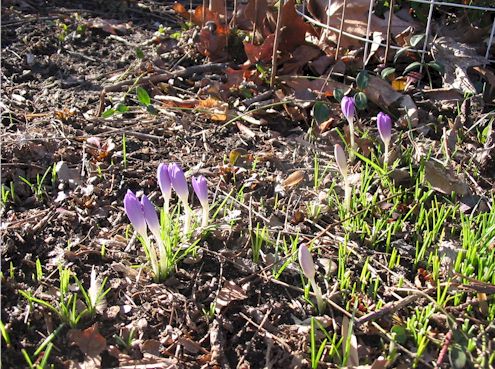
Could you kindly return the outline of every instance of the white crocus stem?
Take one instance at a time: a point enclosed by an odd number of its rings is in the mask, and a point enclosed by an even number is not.
[[[355,154],[354,155],[354,150],[356,150],[355,140],[354,133],[354,119],[352,118],[350,119],[348,119],[349,127],[350,141],[350,145],[351,149],[349,153],[349,159],[351,162],[351,164],[354,160]]]
[[[209,204],[207,203],[203,204],[202,205],[202,227],[206,227],[208,226],[209,216]]]
[[[155,248],[154,248],[149,239],[148,235],[141,235],[142,240],[146,251],[149,256],[152,269],[155,279],[159,279],[159,265]]]
[[[183,231],[186,238],[189,233],[190,227],[191,225],[192,211],[187,202],[182,201],[184,206],[184,216],[185,214],[184,226]]]
[[[326,304],[324,300],[323,301],[322,293],[320,288],[317,284],[314,278],[309,278],[312,288],[317,300],[317,305],[319,313],[322,314],[326,308]]]
[[[347,176],[345,176],[344,179],[344,192],[345,190],[344,199],[344,205],[347,212],[349,212],[351,207],[351,201],[352,189],[351,187]]]
[[[385,165],[387,165],[389,160],[389,142],[385,141],[384,144],[384,158],[383,160]]]

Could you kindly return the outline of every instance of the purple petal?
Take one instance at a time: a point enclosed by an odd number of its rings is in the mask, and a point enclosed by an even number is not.
[[[308,248],[305,244],[301,244],[299,248],[298,253],[299,263],[305,276],[309,279],[314,279],[315,275],[315,269],[313,259],[311,254]]]
[[[380,112],[377,116],[377,127],[380,135],[383,142],[386,143],[390,142],[391,136],[392,120],[390,116],[382,112]]]
[[[185,175],[181,167],[178,164],[174,163],[169,165],[168,170],[172,187],[176,192],[179,197],[182,201],[187,203],[187,201],[189,194],[188,185],[186,180]]]
[[[124,198],[124,208],[127,215],[131,223],[135,229],[141,236],[145,237],[147,232],[147,228],[142,205],[132,191],[128,190]]]
[[[200,176],[196,178],[194,176],[192,179],[192,185],[195,192],[200,202],[203,206],[208,204],[208,187],[207,182],[204,176],[200,175]]]
[[[341,145],[337,144],[334,147],[334,154],[337,165],[339,169],[339,170],[344,177],[347,177],[348,169],[347,162],[347,158],[345,153]]]
[[[143,210],[145,220],[149,228],[155,237],[159,237],[161,229],[157,214],[154,206],[146,195],[143,195],[141,199],[141,203]]]
[[[170,199],[171,197],[171,182],[169,174],[168,166],[166,164],[162,163],[158,165],[157,174],[158,183],[162,193],[164,200]]]
[[[347,120],[348,119],[353,119],[355,114],[355,101],[353,97],[345,96],[342,98],[341,105],[342,111]]]

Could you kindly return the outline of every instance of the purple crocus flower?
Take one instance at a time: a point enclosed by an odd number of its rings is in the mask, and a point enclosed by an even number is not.
[[[157,172],[157,177],[159,186],[161,190],[164,201],[164,207],[167,214],[169,209],[169,204],[171,197],[171,190],[172,190],[170,177],[168,165],[164,163],[160,163],[158,167]]]
[[[387,165],[389,158],[389,147],[391,138],[392,120],[390,116],[380,111],[377,116],[377,125],[379,133],[381,138],[384,143],[385,150],[384,151],[384,155],[383,162]]]
[[[355,101],[353,97],[345,96],[344,96],[341,101],[341,105],[342,111],[344,115],[350,124],[352,124],[354,120],[355,110]]]
[[[199,200],[202,205],[203,206],[208,203],[208,188],[206,179],[204,176],[200,175],[199,177],[193,177],[192,180],[192,185],[195,192]]]
[[[124,208],[127,215],[130,221],[135,229],[143,238],[147,238],[147,227],[143,209],[142,205],[135,195],[132,191],[128,190],[124,198]]]
[[[355,115],[355,101],[353,97],[344,96],[342,99],[341,104],[342,111],[347,120],[349,124],[350,144],[350,155],[349,155],[351,162],[354,160],[354,150],[357,149],[355,144],[354,131],[354,124],[353,126]]]
[[[149,228],[157,240],[161,238],[160,233],[161,228],[157,214],[154,206],[146,195],[143,195],[141,199],[141,203],[143,210],[145,220]]]
[[[381,138],[385,145],[389,144],[391,139],[391,135],[392,121],[390,116],[382,112],[379,112],[377,116],[377,127]]]
[[[189,193],[188,185],[185,176],[184,172],[180,166],[176,162],[168,165],[168,171],[172,187],[176,192],[182,202],[187,206]]]
[[[198,178],[192,177],[192,185],[195,192],[202,206],[203,213],[202,216],[202,227],[206,227],[208,223],[209,214],[208,191],[208,187],[207,182],[204,176],[200,175]]]

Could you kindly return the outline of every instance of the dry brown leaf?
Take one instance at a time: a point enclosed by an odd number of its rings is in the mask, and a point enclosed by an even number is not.
[[[442,75],[444,87],[449,87],[457,89],[463,92],[477,93],[477,89],[470,80],[468,74],[468,68],[483,65],[485,62],[484,56],[479,55],[477,48],[457,41],[451,38],[441,37],[432,41],[432,54],[437,62],[444,66],[445,71]]]
[[[209,9],[210,11],[215,13],[222,14],[225,12],[225,0],[210,0],[209,3]]]
[[[361,37],[366,36],[368,22],[369,0],[347,0],[347,5],[345,13],[345,19],[343,31]],[[327,24],[327,14],[326,10],[328,2],[327,0],[310,0],[308,4],[308,9],[311,14],[322,23]],[[344,2],[344,0],[332,0],[329,13],[330,17],[330,26],[335,28],[340,29],[341,16]],[[401,33],[410,26],[414,27],[416,24],[412,19],[408,20],[404,20],[393,14],[392,19],[391,33],[394,35]],[[370,27],[370,32],[380,32],[385,35],[387,32],[387,26],[388,12],[386,12],[383,19],[372,13]],[[362,46],[362,41],[356,40],[342,34],[341,43],[341,47],[348,48],[352,46],[357,47]],[[330,31],[329,36],[331,41],[336,42],[338,37],[338,33]]]
[[[217,296],[215,309],[217,313],[220,313],[221,309],[229,305],[233,301],[246,299],[248,297],[245,293],[243,289],[231,281],[226,281]]]
[[[413,127],[417,126],[419,120],[417,108],[414,102],[410,96],[402,94],[394,90],[387,81],[375,76],[370,76],[367,88],[364,91],[369,100],[384,110],[391,111],[391,110],[404,109]]]
[[[450,195],[453,191],[454,192],[459,195],[463,196],[468,194],[470,190],[468,184],[459,177],[452,171],[447,169],[441,164],[432,160],[430,160],[425,163],[425,180],[431,185],[433,189],[444,194]]]
[[[186,9],[182,3],[176,2],[175,2],[172,7],[173,10],[179,15],[185,19],[188,19],[190,16],[190,14]]]
[[[253,64],[257,63],[258,61],[267,62],[271,60],[275,37],[275,34],[270,34],[263,42],[261,45],[255,45],[251,42],[244,43],[244,49],[249,61]]]
[[[291,57],[288,61],[284,63],[282,68],[278,71],[280,75],[293,75],[298,74],[304,66],[314,59],[318,58],[322,54],[321,49],[316,47],[317,46],[303,44],[295,49],[292,53]]]
[[[205,354],[209,354],[209,352],[204,348],[203,348],[201,344],[186,337],[182,336],[181,335],[178,339],[178,343],[180,343],[184,348],[187,352],[194,354],[201,352]]]
[[[198,39],[196,43],[196,47],[199,52],[213,61],[216,61],[225,59],[227,55],[226,49],[227,39],[227,33],[226,29],[221,26],[216,21],[213,23],[206,23],[199,33]],[[218,21],[218,16],[216,18]]]
[[[289,188],[293,187],[297,185],[304,179],[305,175],[303,171],[301,170],[296,170],[296,171],[292,173],[284,180],[282,184],[285,188]]]
[[[120,35],[125,34],[131,29],[130,23],[122,23],[121,21],[113,19],[107,19],[96,18],[89,20],[85,25],[89,28],[96,29],[100,29],[108,33],[115,35],[120,34]]]
[[[342,342],[342,346],[343,356],[347,352],[345,352],[348,340],[350,340],[349,350],[350,350],[349,354],[349,358],[347,363],[348,367],[354,367],[359,365],[359,358],[357,344],[357,339],[353,331],[352,327],[350,327],[350,321],[348,317],[344,315],[342,322],[341,333],[343,341]]]
[[[235,21],[238,28],[245,30],[249,30],[256,29],[254,37],[254,41],[257,42],[261,41],[266,35],[263,34],[263,23],[267,15],[267,12],[270,11],[268,7],[267,0],[252,0],[245,3],[242,2],[238,2],[237,7],[237,11],[235,17]]]
[[[296,12],[295,7],[295,0],[288,0],[283,7],[282,16],[280,24],[281,29],[280,36],[280,42],[278,50],[282,52],[290,52],[294,50],[305,43],[306,35],[307,33],[316,35],[316,33],[312,26],[304,21]]]
[[[310,80],[305,78],[300,78],[296,76],[283,76],[279,79],[294,90],[294,94],[297,99],[314,101],[318,95],[322,95],[330,97],[333,96],[333,92],[336,88],[340,88],[346,93],[350,88],[350,87],[342,83],[329,79],[327,82],[323,79]]]
[[[256,136],[256,135],[253,131],[243,124],[239,122],[236,122],[237,127],[241,133],[243,135],[248,138],[255,138]]]
[[[159,356],[161,355],[160,350],[161,342],[155,339],[149,339],[144,341],[143,341],[140,348],[142,353],[147,353],[155,356]]]
[[[90,357],[95,357],[105,350],[107,348],[106,344],[106,340],[98,331],[97,323],[82,331],[78,329],[72,329],[67,333],[69,341],[78,346],[83,353]]]
[[[101,367],[101,360],[100,356],[96,356],[98,357],[86,357],[84,361],[82,362],[78,362],[71,360],[64,362],[64,367],[68,369],[100,369]]]

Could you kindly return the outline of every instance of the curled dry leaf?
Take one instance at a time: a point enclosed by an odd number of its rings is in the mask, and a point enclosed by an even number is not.
[[[289,175],[282,183],[285,188],[289,188],[293,187],[297,185],[303,180],[305,176],[303,171],[301,170],[297,170]]]
[[[216,301],[216,305],[215,307],[216,313],[220,313],[221,309],[229,305],[233,301],[243,300],[248,297],[242,288],[231,281],[226,281],[218,294]]]
[[[406,116],[407,116],[406,120],[410,120],[412,126],[416,127],[419,120],[417,108],[411,96],[402,94],[393,89],[387,81],[375,76],[370,76],[369,78],[368,85],[364,91],[369,100],[379,106],[383,110],[390,111],[397,110],[395,111],[405,110]]]

